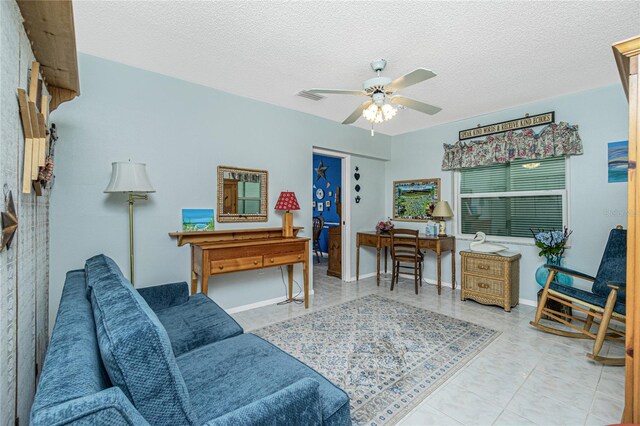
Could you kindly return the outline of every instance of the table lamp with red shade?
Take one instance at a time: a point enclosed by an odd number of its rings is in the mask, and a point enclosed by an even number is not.
[[[300,210],[300,207],[298,203],[294,192],[282,191],[275,206],[275,210],[279,210],[284,211],[282,218],[283,222],[283,237],[290,238],[294,236],[293,229],[293,214],[289,211],[294,210]]]

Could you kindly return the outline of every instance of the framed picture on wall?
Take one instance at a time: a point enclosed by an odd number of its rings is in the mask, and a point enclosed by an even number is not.
[[[320,202],[317,205],[318,210],[319,212],[323,212],[324,210],[324,203]]]
[[[405,221],[426,222],[432,218],[432,213],[440,198],[440,178],[430,178],[426,179],[395,181],[393,183],[393,220],[400,221]]]
[[[312,201],[312,208],[315,209],[316,207],[316,201],[314,201],[316,200]]]

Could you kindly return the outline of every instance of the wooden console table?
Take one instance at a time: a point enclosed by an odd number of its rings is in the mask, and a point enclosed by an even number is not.
[[[451,252],[452,283],[452,288],[455,289],[455,236],[437,237],[420,234],[419,239],[420,249],[430,250],[436,253],[437,257],[437,280],[438,294],[441,295],[441,254],[444,252]],[[381,249],[384,248],[385,273],[387,272],[387,266],[388,248],[391,243],[390,234],[382,234],[371,231],[369,232],[358,232],[356,239],[357,254],[356,265],[356,279],[359,279],[360,246],[375,247],[377,254],[377,284],[379,287],[380,281],[380,259]]]
[[[168,235],[177,238],[178,246],[191,244],[191,291],[193,295],[197,292],[199,278],[202,282],[201,289],[204,294],[208,294],[208,281],[209,277],[228,273],[286,265],[288,270],[288,280],[289,300],[293,301],[293,265],[302,262],[304,279],[304,293],[305,309],[309,306],[309,238],[296,237],[302,227],[294,227],[294,237],[286,238],[282,236],[282,228],[273,228],[230,230],[187,232],[173,232]]]

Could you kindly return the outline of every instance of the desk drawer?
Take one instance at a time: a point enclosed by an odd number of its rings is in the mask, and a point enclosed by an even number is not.
[[[471,275],[464,275],[463,280],[464,289],[475,292],[480,293],[497,296],[503,296],[504,292],[504,282],[500,280],[493,279]]]
[[[268,255],[264,256],[264,267],[267,267],[279,265],[286,265],[303,261],[304,255],[303,253],[291,253],[287,254]]]
[[[217,260],[210,261],[211,269],[211,275],[216,274],[260,268],[263,266],[263,260],[262,256],[255,256],[251,257],[247,257],[231,259]]]
[[[501,278],[504,276],[504,268],[505,264],[501,261],[497,261],[482,259],[475,258],[467,256],[463,256],[464,261],[464,265],[463,270],[467,272],[487,276]]]

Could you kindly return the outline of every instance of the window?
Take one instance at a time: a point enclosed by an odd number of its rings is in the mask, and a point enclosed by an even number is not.
[[[537,160],[516,160],[509,163],[474,168],[462,169],[460,173],[460,185],[458,193],[459,227],[461,234],[474,234],[480,230],[487,235],[509,237],[531,237],[531,229],[561,229],[566,222],[566,160],[563,156]]]

